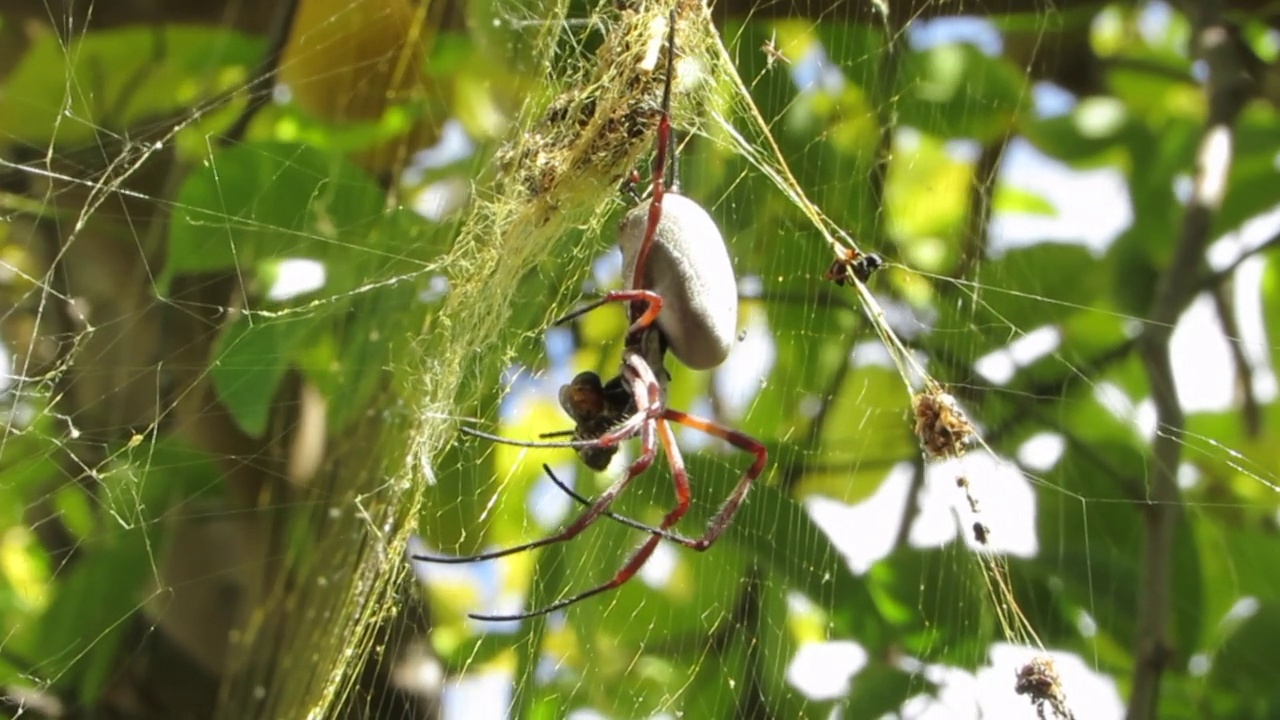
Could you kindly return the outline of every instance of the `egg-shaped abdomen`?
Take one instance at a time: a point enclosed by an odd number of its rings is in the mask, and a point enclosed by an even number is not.
[[[664,300],[657,322],[676,358],[691,369],[709,369],[722,363],[730,351],[736,332],[738,302],[736,280],[725,243],[713,219],[700,205],[685,196],[670,192],[663,196],[661,217],[648,255],[641,288],[656,291]],[[648,221],[649,203],[644,203],[628,212],[621,224],[619,240],[623,255],[623,275],[629,288],[634,288],[635,266]]]

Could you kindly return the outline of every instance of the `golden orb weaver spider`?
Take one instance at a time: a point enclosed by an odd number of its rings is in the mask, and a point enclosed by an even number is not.
[[[413,560],[452,564],[487,561],[573,539],[603,515],[650,534],[608,581],[534,610],[507,615],[470,613],[471,618],[490,621],[512,621],[541,616],[620,586],[635,576],[663,539],[700,551],[708,549],[730,524],[754,481],[764,472],[768,451],[760,441],[716,422],[667,407],[665,357],[667,350],[691,369],[710,369],[725,361],[737,332],[737,287],[727,249],[715,222],[699,204],[667,187],[668,156],[674,152],[670,114],[676,48],[675,39],[676,12],[668,17],[665,73],[649,202],[629,210],[621,224],[619,241],[623,251],[627,289],[613,291],[555,321],[558,325],[606,304],[627,303],[630,325],[627,331],[619,374],[605,383],[595,372],[582,372],[559,390],[561,406],[576,424],[570,441],[521,441],[463,427],[463,431],[477,437],[522,447],[572,447],[587,467],[603,471],[623,441],[640,436],[642,449],[625,474],[593,500],[580,497],[547,470],[555,484],[588,507],[554,535],[508,548],[461,557],[414,555]],[[691,484],[670,423],[678,423],[723,440],[755,457],[699,537],[686,537],[670,530],[688,511],[691,501]],[[660,444],[668,460],[677,502],[656,528],[613,514],[609,509],[616,497],[653,464]]]

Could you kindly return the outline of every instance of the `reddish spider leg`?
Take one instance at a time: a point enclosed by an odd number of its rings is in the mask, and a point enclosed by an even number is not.
[[[510,615],[468,614],[475,619],[493,621],[519,620],[552,612],[620,586],[629,581],[649,559],[661,540],[666,539],[700,552],[708,549],[729,525],[754,480],[761,474],[767,461],[767,450],[763,444],[740,432],[726,428],[708,420],[665,408],[660,417],[645,424],[645,436],[655,426],[672,472],[676,495],[676,504],[655,528],[611,512],[607,508],[624,485],[638,474],[634,464],[626,477],[613,485],[598,499],[589,505],[588,512],[593,511],[592,521],[603,515],[629,526],[646,531],[650,536],[628,559],[610,580],[534,611]],[[687,513],[691,503],[691,489],[687,472],[669,423],[677,422],[728,441],[736,447],[755,454],[755,461],[743,474],[734,490],[709,522],[705,533],[697,538],[690,538],[669,530]],[[585,504],[590,502],[564,485],[545,464],[546,471],[554,483],[572,497]],[[647,444],[645,469],[652,462],[655,448]],[[537,547],[567,538],[531,542],[522,548]],[[575,535],[583,530],[588,522],[579,527]],[[512,551],[500,551],[504,555]]]
[[[652,433],[655,427],[676,481],[678,503],[664,517],[658,529],[665,531],[676,523],[687,512],[691,497],[686,472],[668,423],[660,418],[645,423],[642,433],[645,448],[642,455],[646,461],[643,468],[636,469],[639,459],[633,464],[626,477],[614,483],[588,510],[596,510],[592,518],[576,530],[575,535],[600,516],[622,488],[651,464],[656,453]],[[647,561],[663,538],[661,534],[653,534],[633,553],[611,579],[594,587],[562,599],[536,610],[507,615],[468,613],[470,618],[488,621],[509,621],[526,619],[550,613],[620,586],[630,580]],[[545,540],[532,542],[529,546],[539,547],[549,543]],[[570,538],[559,538],[556,542]]]
[[[745,434],[709,420],[672,409],[664,409],[660,422],[665,421],[675,422],[724,440],[740,450],[752,453],[755,457],[753,464],[743,473],[734,489],[714,516],[708,521],[707,528],[703,535],[695,538],[671,531],[666,527],[656,527],[607,511],[603,514],[620,523],[700,552],[707,550],[728,527],[753,483],[762,473],[767,462],[767,448],[757,440]],[[590,501],[567,486],[544,464],[544,469],[556,486],[581,504],[590,505]],[[676,479],[678,503],[689,494],[687,475]],[[683,480],[683,493],[680,485]]]
[[[603,436],[594,441],[598,444],[608,442],[616,443],[638,434],[641,438],[642,448],[640,455],[629,468],[627,473],[606,490],[583,512],[571,523],[555,534],[522,544],[498,550],[462,557],[427,555],[413,555],[414,560],[451,564],[462,564],[496,559],[570,540],[580,534],[605,512],[619,493],[627,487],[633,479],[647,470],[655,458],[657,447],[654,418],[648,417],[649,407],[659,406],[661,388],[646,365],[638,362],[637,366],[644,369],[632,377],[632,390],[642,401],[647,393],[649,403],[631,417],[640,419],[639,427],[631,431],[625,424],[612,434],[614,438]],[[522,446],[543,447],[571,447],[581,444],[581,441],[558,442],[521,442],[469,430],[472,435]],[[470,617],[487,620],[500,619],[521,619],[551,612],[564,605],[557,604],[534,612],[510,616],[494,616],[471,613]]]
[[[671,9],[668,19],[667,56],[660,118],[658,124],[655,157],[653,161],[650,204],[645,232],[637,257],[632,283],[632,288],[642,288],[650,250],[655,238],[662,213],[662,202],[665,191],[665,179],[666,167],[671,141],[671,127],[669,113],[673,80],[676,48],[675,39],[676,11]],[[630,314],[634,318],[637,314],[637,308],[633,303]]]
[[[648,468],[656,457],[657,443],[655,433],[659,435],[673,468],[684,466],[678,455],[673,458],[668,443],[670,432],[657,422],[662,410],[662,387],[648,364],[631,348],[624,352],[622,372],[629,382],[637,411],[618,425],[613,431],[593,440],[556,442],[516,441],[467,428],[462,430],[477,437],[525,447],[594,447],[615,445],[637,434],[641,437],[642,451],[625,476],[619,479],[571,523],[554,535],[512,547],[464,557],[413,555],[414,560],[451,564],[460,564],[491,560],[569,540],[580,534],[605,512],[619,493]],[[537,610],[513,615],[492,615],[469,613],[470,618],[484,620],[518,620],[545,614],[614,587],[630,578],[654,550],[650,547],[638,560],[634,557],[610,582]],[[629,335],[637,335],[654,322],[662,304],[661,298],[650,290],[611,292],[600,300],[570,314],[565,320],[609,302],[644,302],[649,306],[632,325]]]

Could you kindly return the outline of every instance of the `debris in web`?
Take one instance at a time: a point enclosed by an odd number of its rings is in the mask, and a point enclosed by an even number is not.
[[[971,513],[977,515],[981,513],[981,506],[973,491],[971,484],[967,476],[962,474],[957,476],[955,481],[958,488],[963,489]],[[974,540],[980,544],[985,546],[989,544],[991,531],[989,527],[980,521],[975,520],[971,526]]]
[[[569,87],[554,98],[527,133],[520,134],[496,153],[495,163],[500,172],[514,179],[528,199],[544,200],[554,209],[557,198],[619,185],[644,149],[648,147],[661,114],[664,74],[655,70],[665,67],[668,14],[660,9],[624,4],[595,54],[592,75],[570,82]],[[693,0],[679,0],[676,13],[677,35],[684,35],[682,27],[701,16],[688,10]],[[678,57],[674,67],[673,95],[679,94],[681,66]]]
[[[884,265],[884,261],[877,255],[873,253],[864,253],[855,248],[846,246],[841,249],[841,254],[831,264],[825,274],[826,279],[830,280],[838,286],[844,286],[855,278],[864,284],[869,280],[871,276]]]
[[[916,395],[912,402],[916,422],[914,432],[921,442],[927,458],[931,460],[955,458],[961,456],[974,434],[974,428],[951,394],[938,390],[931,390]]]
[[[975,521],[972,526],[975,541],[985,546],[989,543],[990,533],[989,527],[979,521]]]
[[[981,511],[980,503],[973,493],[971,485],[966,475],[961,475],[956,478],[957,486],[965,491],[967,501],[971,512],[978,515]]]
[[[1036,708],[1038,717],[1042,720],[1047,720],[1046,707],[1050,708],[1056,720],[1074,720],[1074,715],[1067,705],[1064,691],[1051,658],[1039,656],[1020,668],[1017,673],[1016,692],[1020,695],[1029,695],[1032,703]]]

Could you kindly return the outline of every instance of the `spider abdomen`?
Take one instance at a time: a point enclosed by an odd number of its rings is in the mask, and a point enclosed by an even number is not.
[[[718,366],[726,359],[736,334],[738,297],[733,268],[722,236],[711,216],[693,200],[669,191],[662,197],[662,213],[647,260],[641,288],[655,291],[663,298],[663,304],[657,323],[677,359],[690,368],[707,369]],[[629,211],[621,224],[619,240],[623,255],[623,276],[632,288],[637,256],[645,234],[650,205],[643,204]]]

